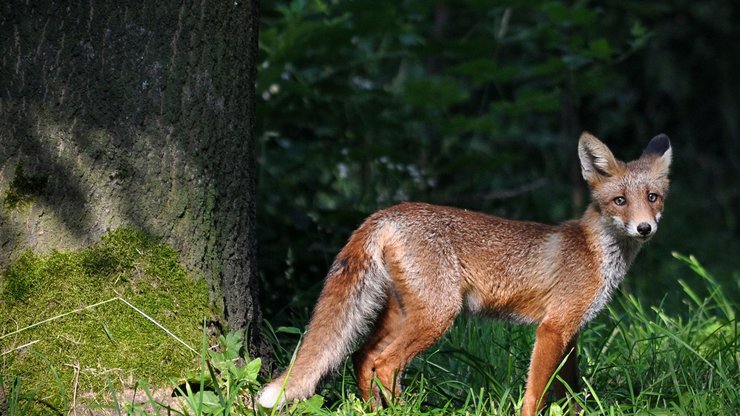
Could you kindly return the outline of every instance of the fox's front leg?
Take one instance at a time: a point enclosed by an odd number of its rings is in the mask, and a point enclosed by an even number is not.
[[[567,357],[558,374],[560,378],[553,381],[553,399],[558,400],[564,398],[568,395],[568,385],[572,391],[577,392],[579,389],[578,362],[577,346],[578,334],[572,337],[564,352]],[[577,414],[578,407],[577,404],[573,404]]]
[[[530,367],[522,409],[522,416],[534,416],[545,405],[545,388],[550,378],[561,361],[568,347],[575,336],[576,329],[571,329],[564,325],[554,322],[543,321],[536,330],[536,338],[531,360]],[[574,363],[566,363],[570,365]]]

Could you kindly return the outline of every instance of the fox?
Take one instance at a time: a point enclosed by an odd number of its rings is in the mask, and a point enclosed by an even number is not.
[[[536,325],[535,337],[520,415],[533,416],[544,407],[547,387],[558,366],[560,378],[552,380],[554,398],[565,398],[567,385],[576,390],[578,382],[576,343],[581,329],[603,309],[622,280],[642,245],[655,236],[667,196],[672,150],[669,137],[662,133],[651,139],[638,159],[626,163],[616,159],[608,147],[588,131],[579,137],[577,152],[583,177],[589,188],[591,201],[581,218],[554,225],[507,219],[462,209],[421,203],[402,203],[371,214],[352,234],[332,263],[292,367],[264,387],[257,400],[263,408],[280,407],[293,400],[306,398],[313,394],[321,380],[340,365],[353,349],[359,347],[351,356],[361,397],[376,407],[400,397],[402,374],[412,359],[436,343],[452,325],[458,314],[465,311],[518,323]]]

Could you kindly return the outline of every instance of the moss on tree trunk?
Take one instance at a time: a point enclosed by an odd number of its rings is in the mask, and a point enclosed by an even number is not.
[[[39,252],[88,246],[106,231],[124,226],[136,227],[174,246],[189,270],[209,283],[212,301],[223,310],[230,328],[243,328],[250,322],[259,322],[255,266],[255,185],[254,90],[258,21],[258,1],[217,2],[213,3],[143,2],[137,5],[111,1],[45,1],[23,2],[12,0],[0,6],[0,196],[7,199],[19,167],[27,177],[44,178],[44,186],[28,190],[18,189],[26,203],[0,205],[0,270],[27,247]]]

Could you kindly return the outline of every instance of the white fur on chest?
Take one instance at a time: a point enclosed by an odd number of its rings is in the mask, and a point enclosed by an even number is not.
[[[612,296],[615,290],[623,280],[631,264],[639,250],[640,244],[637,242],[625,239],[618,239],[608,233],[608,231],[604,231],[599,236],[599,241],[603,254],[603,261],[600,268],[600,272],[602,280],[602,285],[598,290],[595,297],[585,315],[582,321],[582,325],[594,318],[605,306]]]

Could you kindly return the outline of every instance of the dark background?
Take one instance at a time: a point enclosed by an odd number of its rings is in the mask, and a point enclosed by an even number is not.
[[[323,1],[263,2],[257,93],[260,147],[258,231],[263,304],[266,318],[274,324],[296,324],[308,316],[332,259],[352,232],[369,213],[407,199],[452,205],[518,219],[555,223],[580,216],[589,199],[577,160],[576,142],[583,129],[595,133],[623,160],[636,159],[650,138],[661,132],[670,135],[674,150],[670,193],[659,233],[641,252],[623,287],[650,304],[659,304],[675,313],[682,310],[677,279],[698,283],[685,266],[671,257],[671,251],[696,255],[735,298],[738,294],[740,240],[738,236],[738,177],[740,173],[740,33],[735,29],[740,3],[731,1],[613,1],[599,2],[469,1],[450,2],[357,0],[343,2]]]

